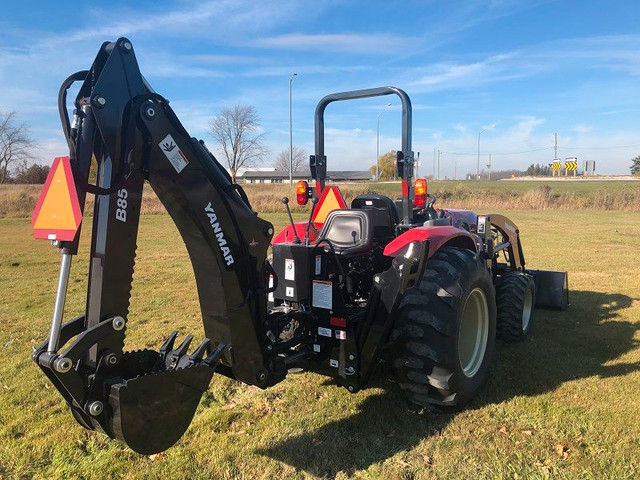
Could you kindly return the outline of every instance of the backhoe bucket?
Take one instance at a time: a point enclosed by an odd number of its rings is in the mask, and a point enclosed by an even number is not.
[[[536,297],[535,306],[539,308],[553,308],[563,310],[569,305],[568,272],[536,270],[527,270],[527,273],[533,276],[535,281]]]
[[[96,374],[96,381],[103,384],[104,393],[108,396],[108,408],[95,419],[107,433],[123,442],[130,448],[138,453],[147,455],[164,451],[178,441],[190,425],[202,395],[208,387],[214,373],[216,364],[226,345],[221,344],[203,360],[203,355],[208,348],[208,339],[190,355],[185,354],[191,339],[190,335],[176,350],[171,350],[176,332],[174,332],[158,352],[147,350],[125,353],[115,367],[100,366]]]
[[[33,358],[65,398],[76,420],[85,428],[99,430],[120,441],[136,452],[147,455],[165,450],[177,442],[187,429],[191,422],[203,393],[207,389],[227,344],[222,342],[212,349],[209,339],[205,339],[189,355],[188,350],[193,337],[189,334],[180,345],[174,348],[177,331],[172,332],[158,351],[142,350],[120,354],[110,353],[101,355],[95,370],[81,361],[96,342],[97,338],[110,338],[105,332],[120,333],[124,324],[114,319],[107,319],[91,329],[85,330],[74,338],[63,352],[46,352],[49,338],[34,351]],[[83,315],[63,325],[60,336],[63,343],[67,343],[77,330],[83,328]],[[84,372],[90,373],[84,378]]]
[[[157,373],[151,373],[118,382],[111,385],[109,399],[112,416],[110,421],[113,435],[137,453],[149,455],[165,450],[177,442],[187,429],[191,422],[203,393],[208,387],[214,372],[213,368],[206,366],[197,366],[188,368]]]

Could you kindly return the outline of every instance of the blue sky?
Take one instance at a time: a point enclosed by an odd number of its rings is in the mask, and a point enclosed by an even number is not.
[[[414,106],[414,151],[421,151],[422,172],[431,173],[434,147],[443,151],[441,173],[450,176],[475,171],[478,131],[495,126],[481,135],[482,164],[492,151],[493,169],[524,168],[531,163],[549,163],[553,157],[553,132],[558,132],[559,158],[577,156],[580,160],[596,160],[598,173],[627,174],[631,158],[640,154],[640,4],[636,1],[449,1],[361,2],[316,0],[311,2],[205,1],[155,1],[60,2],[14,1],[0,19],[0,111],[17,110],[20,120],[29,124],[40,147],[35,154],[41,163],[50,163],[54,156],[67,153],[56,112],[56,95],[61,81],[74,71],[88,68],[102,42],[126,35],[133,43],[142,71],[157,92],[168,98],[187,129],[215,149],[206,126],[221,107],[239,103],[255,105],[273,157],[288,146],[288,81],[293,71],[293,143],[313,151],[313,113],[318,100],[328,93],[387,85],[399,86],[409,94]],[[363,169],[375,163],[377,114],[390,100],[394,105],[381,115],[380,152],[400,148],[400,107],[393,97],[330,104],[326,114],[328,169]]]

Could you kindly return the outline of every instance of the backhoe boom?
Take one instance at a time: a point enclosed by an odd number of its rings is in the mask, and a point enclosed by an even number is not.
[[[258,341],[258,327],[265,321],[268,269],[265,256],[273,233],[272,225],[255,214],[244,194],[203,144],[188,135],[166,100],[153,92],[140,73],[131,43],[123,37],[116,42],[103,44],[90,70],[73,75],[62,87],[59,106],[70,148],[71,164],[82,209],[86,192],[97,194],[94,211],[86,313],[65,324],[53,322],[51,337],[34,352],[34,359],[68,401],[77,420],[87,428],[98,428],[142,453],[164,450],[176,441],[188,426],[202,393],[206,389],[215,369],[237,380],[264,387],[280,379],[271,377]],[[174,349],[174,333],[158,351],[123,352],[133,275],[142,193],[146,179],[173,219],[185,243],[194,270],[206,338],[191,356],[187,353],[190,337]],[[58,298],[63,307],[71,255],[77,252],[79,232],[73,241],[59,243],[64,259]],[[65,104],[67,88],[76,80],[84,80],[75,103],[74,121],[69,123]],[[93,157],[97,162],[97,185],[87,183]]]

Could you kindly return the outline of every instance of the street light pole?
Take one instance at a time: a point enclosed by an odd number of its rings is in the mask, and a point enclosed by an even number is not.
[[[293,157],[292,144],[293,146],[292,139],[292,85],[293,77],[298,75],[294,72],[289,79],[289,130],[290,150],[289,154],[290,158],[290,170],[289,174],[290,186],[293,182]]]
[[[386,108],[390,107],[393,104],[389,103],[386,106],[381,109],[377,116],[376,140],[376,181],[379,181],[379,133],[380,117]]]
[[[480,137],[482,133],[486,131],[486,128],[484,128],[478,133],[477,154],[477,175],[476,180],[480,180]]]

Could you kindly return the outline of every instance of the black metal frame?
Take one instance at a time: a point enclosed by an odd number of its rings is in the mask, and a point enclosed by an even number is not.
[[[317,195],[320,195],[325,186],[327,167],[327,161],[324,149],[324,113],[327,106],[332,102],[367,98],[389,95],[396,95],[400,98],[402,105],[402,150],[397,152],[397,172],[403,183],[402,213],[403,211],[402,225],[408,226],[413,224],[413,191],[411,187],[411,180],[413,176],[414,154],[412,150],[412,109],[410,97],[401,89],[391,86],[380,87],[329,94],[322,98],[317,105],[315,111],[315,154],[310,157],[310,169],[312,178],[316,180]]]
[[[82,209],[87,192],[96,194],[93,223],[86,313],[65,324],[53,324],[51,337],[36,350],[33,357],[68,402],[77,420],[86,428],[98,428],[142,453],[165,449],[183,434],[215,369],[228,376],[264,387],[279,379],[272,379],[256,333],[266,315],[266,253],[273,234],[272,224],[256,216],[244,194],[200,141],[189,137],[165,99],[154,93],[142,77],[130,42],[123,37],[115,42],[103,44],[90,70],[76,73],[64,82],[58,99],[61,119],[70,148],[71,163]],[[206,339],[192,356],[187,354],[188,341],[174,350],[172,344],[157,352],[123,352],[134,264],[143,184],[147,179],[176,224],[188,250],[196,279]],[[69,121],[65,94],[74,81],[84,81],[76,98],[73,123]],[[73,241],[59,243],[63,257],[78,253],[79,233]],[[132,430],[124,418],[145,416],[145,431]],[[87,183],[93,157],[97,162],[97,185]],[[151,408],[162,400],[164,409]],[[64,291],[59,293],[60,303],[64,305]],[[136,398],[136,393],[144,390],[144,398]],[[67,342],[72,342],[69,348],[60,350]],[[148,395],[151,390],[158,392],[156,397]]]

